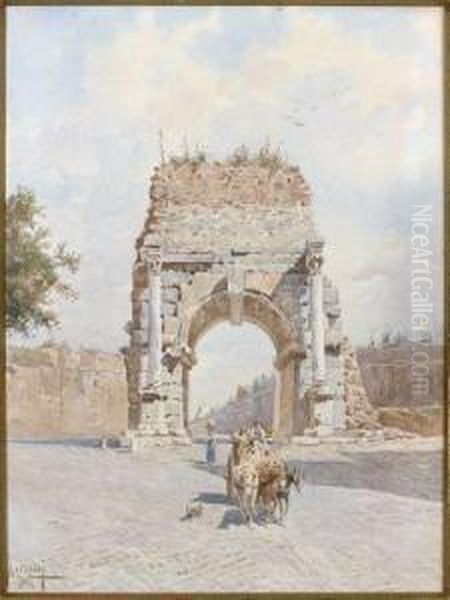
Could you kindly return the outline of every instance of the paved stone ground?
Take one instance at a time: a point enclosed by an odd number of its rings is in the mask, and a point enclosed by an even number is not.
[[[275,523],[250,529],[243,524],[236,508],[226,503],[221,469],[228,449],[220,446],[218,466],[210,472],[201,461],[204,448],[197,446],[174,449],[155,448],[148,454],[137,455],[126,452],[73,446],[10,443],[9,448],[9,551],[13,574],[10,581],[10,591],[39,589],[39,579],[27,576],[45,559],[45,573],[65,577],[46,581],[47,591],[358,591],[439,591],[441,584],[441,551],[440,451],[439,440],[407,440],[400,442],[304,447],[291,447],[285,451],[290,461],[303,463],[307,482],[300,496],[293,492],[291,509],[284,527]],[[181,521],[187,501],[197,498],[205,504],[205,514],[196,521]]]

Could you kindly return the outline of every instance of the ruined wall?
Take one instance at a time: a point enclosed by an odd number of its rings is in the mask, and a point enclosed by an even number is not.
[[[378,419],[377,411],[372,405],[368,397],[355,352],[347,337],[342,346],[344,373],[344,382],[343,380],[346,427],[353,428],[376,426]]]
[[[151,205],[142,236],[153,231],[162,248],[174,250],[228,252],[232,249],[290,252],[301,250],[306,238],[311,235],[313,228],[310,191],[298,168],[281,161],[277,161],[272,157],[272,162],[268,159],[237,160],[233,158],[222,162],[210,162],[199,160],[172,160],[156,169],[152,178]]]
[[[427,377],[429,388],[425,394],[412,394],[412,355],[414,345],[406,341],[395,346],[375,348],[366,348],[357,350],[357,357],[365,387],[372,405],[379,407],[417,407],[443,404],[444,376],[444,363],[443,348],[439,346],[431,346],[423,348],[429,358],[427,365],[429,370]]]
[[[444,434],[444,414],[443,406],[433,406],[431,407],[418,407],[410,408],[386,407],[379,409],[379,421],[384,426],[399,429],[423,436],[440,436]]]
[[[35,349],[10,348],[7,353],[7,424],[9,437],[46,437],[91,436],[117,434],[127,429],[127,388],[124,364],[121,355],[90,351],[75,352],[59,347],[52,346]]]

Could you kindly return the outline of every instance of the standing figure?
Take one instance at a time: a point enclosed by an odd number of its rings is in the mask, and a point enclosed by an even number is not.
[[[267,434],[265,429],[263,425],[260,421],[256,421],[255,429],[256,439],[260,442],[264,444],[266,441]]]
[[[208,440],[207,438],[206,453],[206,462],[210,465],[215,464],[216,458],[216,440],[214,428],[214,424],[212,421],[208,421],[206,426],[207,430]]]

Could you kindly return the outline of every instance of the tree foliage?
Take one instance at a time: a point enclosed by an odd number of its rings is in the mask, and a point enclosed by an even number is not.
[[[53,244],[48,226],[43,223],[44,211],[37,201],[32,191],[20,186],[15,193],[8,197],[6,211],[6,327],[9,332],[15,331],[26,335],[39,328],[52,328],[59,323],[57,314],[52,307],[53,302],[58,296],[72,301],[76,297],[76,293],[72,286],[62,279],[65,273],[76,273],[79,267],[80,259],[78,254],[67,249],[65,243]]]

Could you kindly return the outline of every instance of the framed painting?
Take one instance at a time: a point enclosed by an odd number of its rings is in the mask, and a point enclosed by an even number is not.
[[[6,126],[4,340],[3,474],[5,517],[3,581],[6,596],[77,595],[179,597],[204,595],[353,597],[368,594],[444,597],[448,591],[447,508],[444,220],[445,197],[444,70],[447,13],[443,5],[205,5],[52,5],[16,2],[4,8]]]

